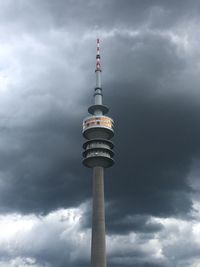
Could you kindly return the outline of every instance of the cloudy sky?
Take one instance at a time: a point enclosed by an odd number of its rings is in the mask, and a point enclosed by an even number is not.
[[[81,135],[82,120],[87,114],[87,108],[93,101],[92,97],[95,84],[95,44],[97,35],[101,38],[101,50],[103,71],[102,75],[104,96],[104,103],[110,107],[110,115],[115,119],[115,166],[106,171],[105,187],[108,267],[200,267],[200,90],[199,86],[200,82],[200,2],[196,0],[108,0],[0,0],[0,267],[89,267],[90,255],[91,198],[92,172],[81,165],[81,156],[83,139]]]

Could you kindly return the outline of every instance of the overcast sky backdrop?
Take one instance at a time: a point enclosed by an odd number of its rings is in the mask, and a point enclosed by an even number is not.
[[[115,166],[106,171],[105,183],[108,267],[200,267],[200,69],[200,1],[196,0],[56,0],[0,0],[0,267],[89,267],[90,250],[91,200],[91,171],[81,165],[82,142],[82,120],[87,114],[87,107],[92,104],[93,89],[95,85],[95,44],[97,35],[101,38],[102,72],[104,103],[110,107],[110,115],[115,119]]]

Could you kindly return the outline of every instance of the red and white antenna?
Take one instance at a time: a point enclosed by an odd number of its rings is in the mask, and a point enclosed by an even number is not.
[[[96,70],[94,71],[100,71],[101,72],[100,56],[100,40],[101,39],[97,38],[97,47],[96,62]]]

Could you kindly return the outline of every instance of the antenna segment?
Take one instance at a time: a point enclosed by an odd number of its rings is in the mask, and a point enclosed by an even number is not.
[[[100,58],[101,58],[100,55],[100,40],[101,39],[97,38],[97,47],[96,62],[96,68],[95,72],[100,71],[101,73],[101,69]]]

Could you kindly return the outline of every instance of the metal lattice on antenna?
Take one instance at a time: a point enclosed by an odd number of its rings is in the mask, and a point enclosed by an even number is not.
[[[96,70],[94,71],[103,71],[101,70],[101,66],[100,59],[101,59],[100,54],[100,40],[101,39],[97,38],[97,46],[96,61]]]

